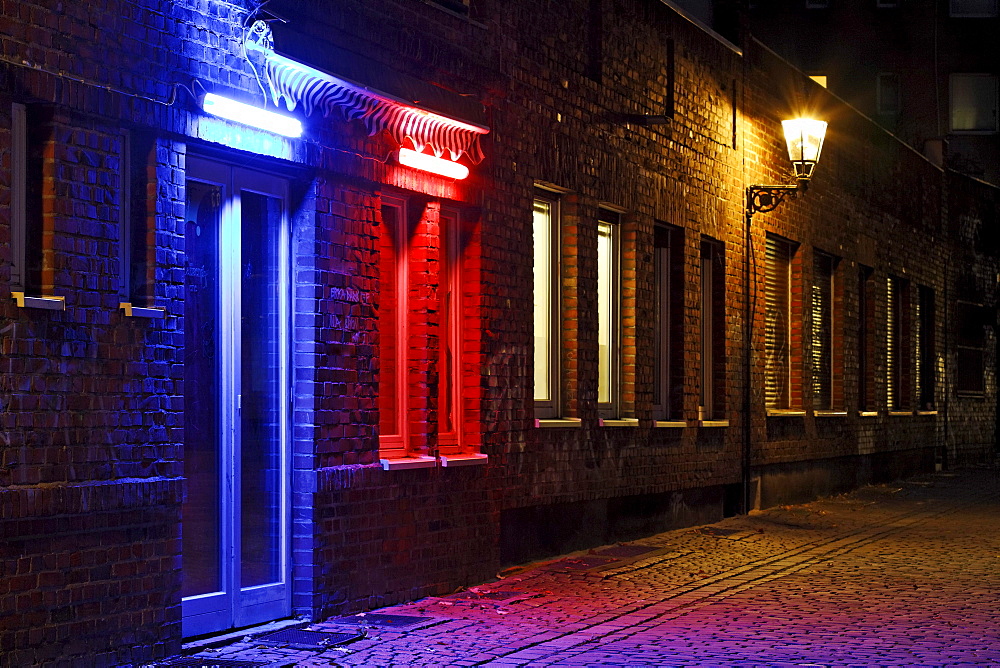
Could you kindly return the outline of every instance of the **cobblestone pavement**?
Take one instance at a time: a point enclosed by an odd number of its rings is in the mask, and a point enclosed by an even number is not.
[[[980,469],[930,475],[893,484],[868,487],[847,495],[730,518],[713,525],[674,531],[508,571],[507,576],[449,597],[425,599],[337,622],[330,620],[305,627],[314,631],[365,631],[368,637],[325,649],[301,650],[244,640],[199,653],[207,667],[220,658],[259,661],[276,666],[648,666],[741,664],[750,665],[1000,665],[1000,477],[995,470]],[[385,627],[374,613],[425,617],[402,629]]]

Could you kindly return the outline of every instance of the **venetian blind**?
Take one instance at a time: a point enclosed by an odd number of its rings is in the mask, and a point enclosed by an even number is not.
[[[833,315],[832,311],[834,258],[824,253],[816,253],[814,257],[813,280],[811,290],[811,347],[810,352],[813,401],[813,408],[820,410],[832,409],[832,347]]]
[[[788,408],[790,403],[790,273],[793,248],[790,243],[777,237],[767,236],[765,250],[765,345],[766,359],[765,382],[765,403],[768,408]]]

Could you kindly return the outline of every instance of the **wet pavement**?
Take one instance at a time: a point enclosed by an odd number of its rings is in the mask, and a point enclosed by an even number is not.
[[[297,629],[344,634],[327,639],[344,643],[322,647],[320,634],[287,635],[276,642],[241,638],[213,647],[186,646],[188,665],[347,666],[484,666],[865,665],[1000,665],[1000,472],[987,468],[929,475],[892,484],[867,487],[847,495],[730,518],[714,525],[678,530],[506,571],[496,580],[444,598],[429,598],[360,615],[301,626]]]

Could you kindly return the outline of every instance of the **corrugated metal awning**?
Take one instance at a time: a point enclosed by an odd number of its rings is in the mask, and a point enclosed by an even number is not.
[[[251,30],[245,44],[247,51],[259,53],[264,62],[264,76],[274,103],[278,106],[282,99],[289,110],[301,105],[307,115],[320,110],[326,117],[338,108],[347,118],[361,120],[372,135],[385,129],[401,146],[408,138],[418,151],[428,146],[438,158],[447,152],[453,161],[465,153],[475,164],[484,159],[478,139],[490,129],[479,123],[450,117],[425,106],[416,104],[401,97],[312,67],[275,51],[269,29],[265,24],[258,30]]]

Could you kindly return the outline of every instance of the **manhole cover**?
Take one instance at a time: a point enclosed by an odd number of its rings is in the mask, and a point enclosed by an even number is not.
[[[326,647],[342,644],[363,637],[360,633],[342,633],[311,631],[300,629],[284,629],[260,635],[254,638],[254,642],[270,645],[288,646],[301,649],[322,649]]]
[[[614,557],[607,557],[589,556],[562,560],[554,563],[550,568],[557,570],[563,570],[572,571],[585,570],[600,567],[616,561]]]
[[[372,613],[367,613],[327,620],[332,624],[359,626],[373,626],[383,628],[407,628],[423,624],[433,620],[433,617],[429,617]]]
[[[619,545],[597,551],[596,554],[602,556],[620,558],[631,558],[657,550],[658,548],[649,546],[639,545]]]
[[[237,660],[231,659],[222,659],[211,657],[178,657],[154,664],[155,668],[165,667],[212,668],[244,668],[265,667],[275,665],[270,662],[264,661]]]
[[[714,536],[730,536],[741,532],[743,530],[737,529],[729,529],[717,527],[703,527],[698,530],[704,534]]]

